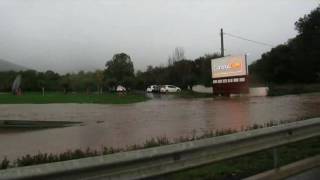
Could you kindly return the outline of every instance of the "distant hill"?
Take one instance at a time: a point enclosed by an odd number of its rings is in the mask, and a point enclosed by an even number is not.
[[[0,72],[3,71],[1,72],[6,71],[16,71],[27,70],[28,68],[12,63],[4,60],[0,59]]]

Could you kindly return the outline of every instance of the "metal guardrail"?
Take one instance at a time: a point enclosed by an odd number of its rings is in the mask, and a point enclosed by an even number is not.
[[[185,169],[219,161],[251,153],[306,139],[320,135],[320,117],[306,120],[265,128],[248,131],[222,136],[169,145],[126,152],[122,152],[114,154],[73,160],[46,164],[15,168],[4,170],[0,170],[0,179],[10,180],[13,179],[28,179],[32,178],[39,179],[94,179],[138,179],[156,176]]]
[[[316,155],[316,156],[311,157],[301,160],[292,163],[281,167],[263,172],[244,179],[245,180],[271,180],[269,179],[276,180],[282,180],[287,178],[294,177],[293,179],[303,179],[300,177],[301,178],[295,177],[301,175],[300,173],[305,173],[306,171],[314,169],[319,167],[320,165],[320,155]],[[302,178],[306,180],[307,177]],[[311,178],[313,177],[308,177]]]

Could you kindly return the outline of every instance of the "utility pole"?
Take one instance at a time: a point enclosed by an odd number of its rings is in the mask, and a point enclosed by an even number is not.
[[[245,61],[246,73],[248,76],[248,71],[247,58],[247,53],[245,53]]]
[[[224,46],[223,33],[223,28],[221,28],[220,37],[221,35],[221,56],[224,57]]]

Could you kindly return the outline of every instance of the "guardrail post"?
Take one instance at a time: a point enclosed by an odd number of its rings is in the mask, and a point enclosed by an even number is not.
[[[277,169],[279,165],[278,164],[278,151],[276,147],[274,148],[273,149],[273,157],[274,169]]]

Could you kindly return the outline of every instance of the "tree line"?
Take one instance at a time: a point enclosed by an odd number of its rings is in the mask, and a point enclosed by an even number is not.
[[[21,85],[20,85],[23,91],[40,91],[44,88],[51,91],[64,91],[66,92],[72,90],[79,90],[83,91],[95,89],[98,89],[101,84],[101,79],[100,77],[103,72],[98,70],[94,72],[88,72],[80,71],[77,73],[70,73],[63,75],[57,73],[50,70],[43,72],[38,72],[34,70],[28,70],[16,72],[14,71],[0,72],[0,91],[11,91],[11,87],[14,80],[20,74],[22,78]]]
[[[295,29],[299,32],[297,36],[291,39],[286,43],[277,46],[270,51],[263,54],[261,58],[249,66],[250,74],[257,78],[260,81],[267,83],[267,84],[272,83],[282,84],[287,83],[315,83],[320,82],[320,6],[319,6],[309,14],[302,17],[295,23]]]
[[[49,70],[45,72],[40,72],[33,70],[29,70],[17,72],[14,71],[0,72],[0,91],[11,91],[12,84],[15,78],[20,74],[22,78],[21,87],[22,91],[41,91],[43,88],[47,91],[63,91],[66,93],[71,91],[82,92],[100,92],[108,90],[114,90],[117,85],[125,86],[128,89],[144,90],[148,86],[154,84],[172,84],[185,89],[190,88],[195,84],[211,85],[211,59],[220,57],[218,53],[205,55],[193,60],[189,60],[184,57],[184,52],[182,48],[176,48],[173,54],[168,59],[168,66],[148,66],[145,71],[135,71],[131,58],[128,54],[123,53],[115,54],[111,60],[107,61],[104,70],[98,70],[91,72],[80,71],[76,73],[69,73],[62,75],[53,71]]]

